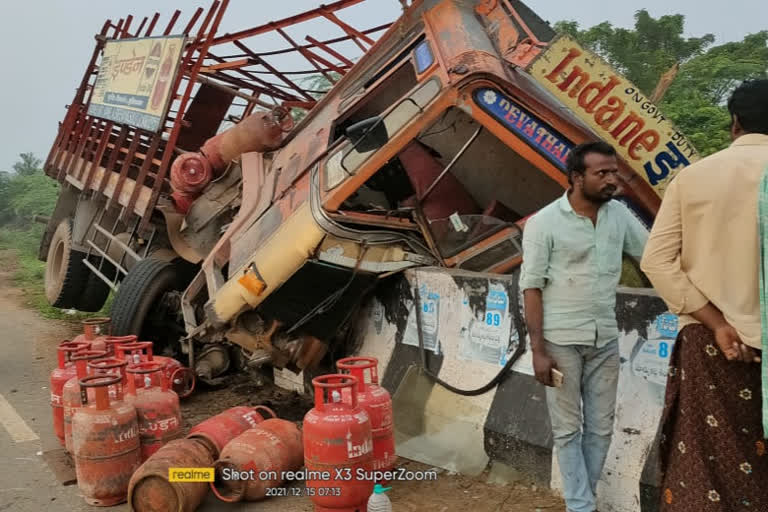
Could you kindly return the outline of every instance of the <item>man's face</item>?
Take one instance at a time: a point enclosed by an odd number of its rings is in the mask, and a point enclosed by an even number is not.
[[[618,162],[616,156],[609,156],[596,153],[590,153],[586,155],[584,160],[586,169],[584,173],[583,177],[576,177],[581,184],[582,193],[585,198],[593,203],[600,204],[607,202],[612,199],[618,188],[619,183],[618,176]]]

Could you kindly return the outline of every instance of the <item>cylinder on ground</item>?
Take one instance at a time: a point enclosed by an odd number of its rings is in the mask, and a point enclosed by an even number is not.
[[[370,357],[349,357],[337,361],[337,367],[341,373],[349,373],[358,380],[358,401],[361,407],[366,410],[371,420],[373,447],[373,470],[387,472],[394,468],[396,460],[392,400],[387,390],[380,386],[377,371],[378,359]],[[369,383],[365,378],[366,369],[370,374]]]
[[[82,406],[80,383],[78,380],[88,376],[88,362],[107,357],[107,352],[88,349],[82,350],[71,356],[71,358],[76,368],[76,375],[68,380],[62,388],[63,423],[64,431],[65,447],[68,452],[72,453],[72,418],[75,410]]]
[[[226,410],[221,413],[206,420],[191,428],[187,437],[191,439],[197,439],[206,446],[214,459],[218,457],[225,446],[235,438],[247,430],[255,427],[266,419],[265,414],[267,414],[272,418],[277,418],[276,414],[270,409],[264,406],[237,406]]]
[[[180,439],[171,441],[161,448],[139,467],[130,480],[128,492],[128,504],[134,512],[193,512],[205,498],[209,488],[208,482],[169,482],[169,469],[174,467],[187,468],[211,468],[214,459],[205,445],[200,441],[193,439]]]
[[[162,362],[143,362],[129,366],[127,370],[128,393],[125,400],[132,403],[136,409],[141,449],[141,462],[145,461],[166,443],[182,436],[182,426],[179,399],[175,392],[169,389],[168,382],[162,374],[163,368]],[[137,389],[135,375],[143,379],[143,386]]]
[[[57,348],[57,367],[51,372],[50,381],[50,401],[52,409],[53,425],[55,434],[61,444],[65,445],[64,422],[64,416],[62,396],[64,386],[69,380],[77,375],[76,367],[71,360],[71,356],[89,347],[89,343],[78,343],[66,341],[60,344]]]
[[[78,335],[73,341],[80,343],[85,342],[90,343],[92,350],[106,350],[106,338],[110,335],[111,329],[111,319],[107,317],[96,317],[83,320],[81,323],[83,327],[83,334]]]
[[[297,471],[303,465],[303,449],[301,433],[294,422],[278,419],[270,419],[262,422],[255,428],[247,430],[226,445],[214,466],[216,472],[215,481],[211,483],[211,487],[217,497],[225,502],[250,501],[258,501],[264,499],[268,489],[281,486],[284,482],[283,474],[289,471]],[[246,479],[232,478],[234,471],[238,475],[252,470],[255,477]]]
[[[304,417],[303,430],[304,456],[306,469],[309,475],[330,472],[329,480],[307,478],[306,487],[314,489],[312,500],[315,506],[315,512],[362,512],[374,487],[374,481],[359,478],[359,470],[369,474],[372,470],[373,460],[371,423],[368,414],[359,406],[357,396],[357,379],[352,376],[338,374],[322,376],[312,380],[315,390],[315,407]],[[328,496],[322,490],[329,488],[339,488],[339,495]],[[344,400],[342,393],[346,389],[348,399]]]
[[[82,406],[75,411],[72,418],[72,442],[78,486],[88,504],[94,506],[112,506],[126,501],[130,477],[140,465],[139,443],[136,410],[132,405],[119,399],[112,402],[109,397],[107,386],[120,384],[121,375],[94,375],[80,379]],[[93,400],[89,399],[88,388],[93,388]]]

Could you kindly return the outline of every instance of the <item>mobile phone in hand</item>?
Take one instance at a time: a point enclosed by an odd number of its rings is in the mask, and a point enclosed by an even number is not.
[[[563,373],[553,367],[551,370],[551,375],[552,385],[557,388],[562,387],[564,381],[564,377]]]

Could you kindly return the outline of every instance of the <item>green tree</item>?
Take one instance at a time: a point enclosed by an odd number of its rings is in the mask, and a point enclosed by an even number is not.
[[[601,56],[648,95],[652,93],[661,76],[676,63],[682,64],[678,73],[668,90],[661,105],[662,110],[690,139],[702,155],[707,155],[722,149],[730,143],[728,129],[730,118],[725,103],[732,90],[743,80],[768,76],[768,31],[748,35],[741,41],[712,46],[714,39],[711,34],[689,38],[683,37],[685,20],[683,15],[669,15],[654,19],[644,9],[635,14],[635,27],[631,29],[617,28],[606,22],[584,30],[574,21],[559,22],[555,26],[558,31],[568,33]]]
[[[560,22],[555,25],[556,30],[570,34],[590,49],[596,52],[643,91],[647,96],[651,94],[660,76],[676,63],[683,63],[700,54],[715,41],[712,33],[700,37],[684,38],[684,15],[665,15],[657,19],[652,17],[647,10],[642,9],[636,12],[634,29],[615,27],[610,22],[604,22],[585,30],[580,29],[578,23],[571,21]]]
[[[40,214],[48,215],[55,206],[58,194],[58,184],[45,175],[39,167],[42,162],[31,153],[20,154],[20,161],[13,165],[14,173],[0,172],[0,225],[10,225],[18,227],[30,225],[32,215]]]
[[[18,175],[27,176],[40,172],[41,160],[36,157],[33,153],[23,153],[19,155],[21,160],[13,165],[13,169]]]

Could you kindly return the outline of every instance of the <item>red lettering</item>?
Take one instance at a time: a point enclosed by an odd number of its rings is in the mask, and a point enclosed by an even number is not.
[[[595,114],[595,120],[599,126],[606,130],[608,130],[613,123],[623,114],[625,103],[615,96],[612,96],[607,100],[607,104],[598,109]]]
[[[551,153],[555,143],[558,142],[556,137],[550,134],[548,134],[542,144],[542,149],[546,150],[546,151]]]
[[[628,147],[628,153],[631,158],[639,161],[642,157],[637,155],[637,149],[642,148],[649,152],[653,151],[658,145],[660,140],[660,136],[658,132],[654,130],[646,130],[637,136]]]
[[[568,94],[571,98],[575,98],[579,93],[586,83],[588,83],[590,79],[590,75],[582,70],[580,66],[574,66],[573,70],[563,83],[557,87],[564,92],[578,79],[578,82],[571,89]]]
[[[554,84],[557,80],[558,76],[573,60],[582,54],[582,52],[575,48],[572,48],[566,56],[552,71],[546,78]]]
[[[522,129],[523,127],[527,122],[530,118],[524,113],[521,112],[519,118],[518,117],[517,128]]]
[[[599,81],[594,81],[585,87],[579,96],[578,103],[587,113],[593,113],[595,109],[600,104],[610,91],[614,89],[620,82],[615,76],[611,76],[607,83],[603,84]],[[590,100],[588,100],[588,96],[594,90],[597,94]]]
[[[618,141],[622,133],[629,128],[629,132],[620,139],[619,143],[620,145],[624,146],[642,130],[646,122],[635,113],[631,111],[627,116],[610,134]]]
[[[505,117],[505,119],[511,123],[514,123],[518,118],[521,112],[520,110],[514,107],[512,107]]]
[[[545,128],[541,127],[537,130],[538,135],[535,140],[536,143],[540,143],[543,137],[548,134],[548,132]]]
[[[534,121],[529,122],[524,129],[524,133],[530,137],[533,137],[535,132],[535,128],[539,125]]]

